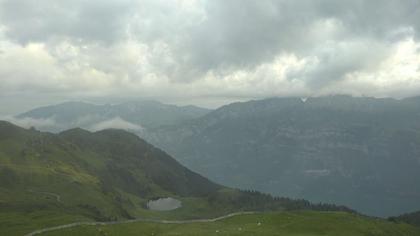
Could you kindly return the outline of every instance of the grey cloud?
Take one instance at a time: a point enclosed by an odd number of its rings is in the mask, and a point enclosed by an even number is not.
[[[317,61],[302,70],[295,72],[293,71],[288,74],[288,79],[301,79],[306,81],[307,85],[313,89],[318,89],[332,81],[342,80],[349,73],[361,71],[374,71],[392,52],[387,43],[382,43],[369,40],[361,40],[363,41],[337,42],[331,43],[331,45],[327,44],[311,53],[312,57],[317,59]]]
[[[416,0],[406,0],[402,1],[396,0],[360,0],[341,2],[343,1],[332,1],[324,0],[322,4],[318,5],[318,8],[321,14],[326,14],[343,20],[352,33],[356,35],[366,35],[382,39],[388,36],[388,33],[393,30],[400,27],[413,27],[418,34],[420,27],[420,2]]]
[[[0,13],[1,21],[6,27],[6,34],[11,38],[21,43],[35,42],[33,41],[44,42],[55,37],[70,37],[76,40],[92,40],[102,42],[108,42],[123,39],[127,28],[127,20],[132,10],[135,5],[135,1],[129,0],[122,0],[100,1],[96,0],[90,1],[77,0],[67,1],[43,0],[44,1],[30,0],[2,0],[0,3]]]
[[[364,1],[360,0],[352,1],[338,1],[326,0],[314,1],[310,0],[292,1],[280,1],[264,0],[260,1],[244,0],[232,0],[228,1],[214,0],[206,2],[205,8],[207,16],[205,21],[190,28],[185,38],[180,42],[174,43],[174,49],[184,68],[180,68],[181,75],[179,79],[184,80],[199,78],[201,74],[211,70],[234,70],[240,68],[250,68],[271,60],[280,53],[288,52],[304,56],[312,55],[312,51],[327,40],[346,41],[365,39],[391,42],[396,36],[394,31],[402,27],[413,28],[415,34],[419,31],[420,23],[420,9],[419,2],[414,0],[402,1],[391,0],[383,1]],[[315,27],[314,22],[333,19],[340,23],[341,31],[334,35],[317,35],[316,31],[324,29]],[[350,70],[359,68],[354,65],[342,65]],[[185,76],[190,72],[194,72],[189,76]]]
[[[356,72],[368,72],[378,70],[381,64],[392,56],[396,45],[409,39],[419,42],[420,22],[420,2],[416,0],[361,0],[347,1],[325,0],[150,0],[112,0],[106,1],[60,0],[0,0],[0,91],[4,94],[55,94],[59,94],[68,99],[78,96],[106,96],[119,95],[159,97],[165,100],[175,97],[185,101],[189,95],[193,100],[222,96],[233,98],[237,97],[281,95],[289,91],[305,94],[328,87],[329,91],[352,91],[356,89],[329,86]],[[394,76],[382,83],[369,81],[369,94],[386,94],[385,87],[395,83],[390,80],[405,80]],[[38,50],[25,47],[33,42],[40,43]],[[398,87],[398,94],[404,93],[408,88]],[[286,68],[286,78],[279,72]],[[386,73],[376,73],[374,77],[382,76]],[[286,62],[277,63],[282,57]],[[363,81],[357,80],[359,88]]]
[[[219,0],[205,1],[202,6],[206,16],[204,21],[196,23],[186,15],[177,15],[176,3],[164,1],[136,1],[132,0],[92,1],[69,1],[3,0],[0,8],[2,21],[7,27],[7,34],[20,42],[44,41],[53,36],[67,36],[84,40],[113,41],[126,39],[127,33],[131,34],[138,40],[147,44],[159,41],[167,42],[179,65],[163,68],[168,74],[179,74],[179,80],[193,79],[210,70],[240,68],[255,66],[262,62],[271,60],[280,52],[293,52],[303,54],[308,50],[323,42],[308,33],[316,20],[332,18],[342,21],[345,31],[340,37],[350,38],[355,37],[378,37],[382,39],[389,36],[389,32],[399,27],[413,27],[416,33],[420,26],[420,3],[415,0],[398,1],[394,0],[375,0],[367,1],[363,0],[347,1],[320,0],[316,1],[306,0],[291,1],[281,0],[263,0],[259,1],[247,0]]]

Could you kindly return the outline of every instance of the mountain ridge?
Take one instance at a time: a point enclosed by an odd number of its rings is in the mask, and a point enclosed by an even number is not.
[[[327,201],[351,206],[368,214],[381,215],[395,215],[420,206],[420,202],[413,196],[420,196],[420,189],[411,187],[419,177],[420,169],[420,135],[418,131],[420,127],[420,98],[416,97],[398,100],[387,98],[382,99],[344,96],[328,96],[330,97],[309,98],[305,101],[299,98],[275,98],[230,104],[222,107],[204,116],[179,125],[159,127],[142,134],[145,139],[168,152],[186,166],[215,180],[233,187],[250,188],[277,195],[282,194],[295,198],[308,198],[314,201]],[[370,205],[364,203],[385,198],[394,199],[390,202],[383,202]]]
[[[58,132],[72,128],[79,127],[92,130],[98,129],[115,128],[122,128],[133,129],[139,131],[144,128],[149,128],[180,123],[190,119],[199,117],[211,111],[210,109],[203,108],[191,105],[187,106],[179,106],[166,104],[151,100],[146,100],[142,101],[134,101],[117,104],[97,104],[82,102],[71,101],[49,106],[45,106],[33,109],[15,116],[16,121],[22,120],[34,124],[35,127],[44,131],[49,131]],[[96,127],[95,126],[102,122],[102,126]],[[47,122],[37,122],[38,121],[49,121]]]

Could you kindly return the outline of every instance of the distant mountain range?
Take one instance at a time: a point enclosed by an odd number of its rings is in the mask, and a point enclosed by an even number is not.
[[[39,127],[44,130],[55,131],[76,127],[97,130],[108,128],[119,128],[132,131],[167,152],[189,168],[221,184],[244,189],[253,189],[277,195],[347,205],[367,214],[381,216],[397,215],[420,208],[420,103],[420,96],[399,100],[387,98],[382,99],[344,96],[329,96],[314,98],[274,98],[226,105],[213,111],[195,107],[180,107],[153,102],[138,102],[115,105],[96,105],[81,103],[68,103],[36,109],[18,116],[18,119],[33,121],[50,121],[43,123],[55,125]]]
[[[253,189],[278,195],[309,199],[313,201],[331,202],[350,206],[364,213],[380,216],[396,215],[420,208],[420,97],[399,100],[391,99],[357,98],[346,96],[330,96],[304,99],[296,98],[276,98],[232,104],[220,108],[202,117],[180,124],[153,129],[144,134],[147,140],[168,152],[188,167],[219,183],[246,189]]]
[[[68,102],[55,105],[37,108],[27,112],[18,115],[14,118],[19,122],[30,125],[32,124],[41,130],[57,132],[76,127],[92,130],[100,130],[108,128],[117,128],[124,129],[139,133],[144,129],[153,128],[165,125],[172,125],[181,123],[188,120],[200,117],[211,111],[211,110],[194,106],[179,106],[164,104],[154,101],[137,101],[133,102],[129,102],[113,105],[99,105],[82,102]]]

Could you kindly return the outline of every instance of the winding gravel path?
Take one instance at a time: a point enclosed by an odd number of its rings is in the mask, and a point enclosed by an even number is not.
[[[168,224],[178,224],[201,223],[207,223],[214,222],[240,215],[255,214],[259,212],[237,212],[233,213],[227,215],[215,218],[209,219],[203,219],[181,220],[167,220],[145,219],[141,219],[141,218],[129,220],[122,221],[102,222],[77,222],[69,224],[46,228],[34,231],[25,235],[26,236],[32,236],[41,234],[46,232],[64,229],[80,226],[103,226],[108,225],[123,224],[139,222],[155,223]]]

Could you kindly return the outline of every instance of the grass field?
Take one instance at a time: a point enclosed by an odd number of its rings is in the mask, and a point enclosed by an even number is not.
[[[416,236],[420,235],[420,229],[406,224],[400,224],[388,222],[384,220],[363,217],[348,213],[334,212],[319,212],[304,211],[300,212],[285,212],[257,214],[236,216],[231,218],[215,222],[205,223],[172,224],[150,223],[132,223],[102,226],[82,226],[49,232],[42,234],[48,236],[99,235],[104,236],[123,235],[127,236],[150,235],[156,236],[161,235],[203,236],[212,235],[262,235],[266,236],[275,235],[306,236],[395,236],[403,235],[411,236]]]

